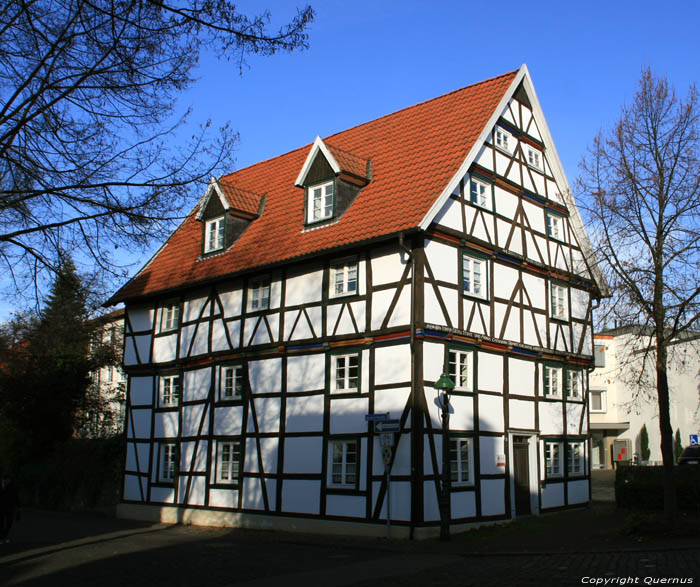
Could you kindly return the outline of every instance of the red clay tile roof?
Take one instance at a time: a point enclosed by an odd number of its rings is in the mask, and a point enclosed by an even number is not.
[[[265,210],[262,216],[254,221],[230,249],[218,255],[201,259],[202,228],[192,212],[150,262],[106,303],[110,304],[251,270],[255,268],[391,235],[417,227],[462,164],[518,72],[514,71],[410,107],[328,137],[327,143],[346,153],[357,153],[372,161],[372,179],[338,222],[313,230],[304,231],[304,190],[293,185],[310,149],[310,145],[237,171],[222,178],[219,183],[266,196]],[[349,163],[344,159],[346,165],[358,166],[356,160]]]
[[[256,215],[258,214],[260,203],[262,196],[251,191],[242,189],[232,183],[233,176],[227,176],[218,182],[220,188],[232,209],[241,211]]]
[[[368,179],[368,160],[333,146],[324,141],[328,149],[336,160],[342,171],[344,171],[360,178],[364,178]]]

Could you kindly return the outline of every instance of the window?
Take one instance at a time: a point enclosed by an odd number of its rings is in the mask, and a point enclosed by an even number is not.
[[[468,438],[456,438],[450,440],[449,452],[450,464],[450,473],[452,485],[465,485],[471,482],[470,468],[471,464],[470,455],[470,447]]]
[[[248,311],[258,311],[268,309],[270,300],[270,281],[268,276],[267,276],[250,280],[248,296]]]
[[[239,440],[234,441],[218,442],[217,479],[219,482],[230,483],[237,482],[239,478],[241,459],[241,444]]]
[[[528,145],[526,148],[526,154],[527,164],[532,167],[538,170],[542,170],[542,157],[540,151]]]
[[[165,375],[160,377],[160,406],[167,407],[178,406],[180,399],[180,375]]]
[[[472,371],[471,367],[472,355],[472,351],[449,350],[449,373],[450,377],[454,383],[457,390],[472,390]]]
[[[568,474],[573,476],[578,475],[584,475],[584,442],[569,442],[567,445],[567,470]]]
[[[225,366],[221,367],[220,394],[220,399],[223,400],[240,398],[243,386],[243,368],[239,365],[237,366]]]
[[[563,320],[568,320],[568,288],[564,286],[552,283],[550,285],[550,314],[552,318]]]
[[[337,487],[356,487],[358,480],[358,442],[355,440],[337,440],[330,443],[331,466],[331,474],[330,485]]]
[[[180,307],[179,303],[173,302],[174,303],[169,303],[163,306],[161,310],[161,332],[171,331],[177,329],[179,325],[180,315]]]
[[[332,391],[337,392],[355,392],[359,391],[359,354],[350,354],[346,355],[332,356],[333,369],[332,367],[333,384]]]
[[[463,294],[471,295],[476,297],[483,298],[487,298],[487,261],[481,258],[472,256],[465,253],[462,256],[462,288]]]
[[[331,266],[330,285],[330,297],[334,297],[358,294],[358,264],[356,260],[344,260],[346,261],[336,262]]]
[[[470,181],[470,200],[474,205],[491,210],[491,186],[487,183],[476,178],[472,177]]]
[[[546,213],[546,221],[547,235],[551,238],[561,241],[564,241],[564,228],[563,217],[555,214],[550,213]]]
[[[332,217],[334,205],[334,182],[330,181],[325,183],[307,188],[307,222],[310,223],[321,221]]]
[[[591,413],[597,412],[598,413],[602,413],[607,411],[606,400],[606,390],[595,390],[591,389],[589,392],[590,402],[590,409]]]
[[[562,443],[558,442],[545,442],[545,468],[546,478],[557,477],[561,477],[563,474],[561,458],[562,456]]]
[[[583,396],[583,372],[579,370],[569,370],[567,373],[567,398],[571,400],[580,401]]]
[[[223,216],[219,217],[205,222],[205,230],[204,253],[208,253],[224,248],[225,220]]]
[[[178,464],[178,456],[177,445],[173,443],[161,445],[161,458],[160,481],[173,482],[177,476]]]
[[[510,154],[513,152],[514,142],[514,137],[509,132],[502,128],[496,125],[495,131],[494,144],[500,149]]]
[[[545,365],[543,370],[544,378],[544,397],[561,398],[562,394],[561,392],[562,386],[562,368]]]
[[[605,354],[606,347],[602,344],[594,344],[594,367],[606,367]]]

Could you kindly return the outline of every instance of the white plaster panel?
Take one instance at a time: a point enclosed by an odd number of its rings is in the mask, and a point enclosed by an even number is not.
[[[523,209],[531,229],[543,233],[545,232],[544,214],[543,209],[523,199]]]
[[[572,249],[572,270],[575,274],[590,278],[591,276],[582,253],[577,249]]]
[[[543,346],[546,339],[542,339],[541,343],[537,336],[539,329],[535,316],[531,312],[527,311],[524,314],[524,318],[523,343],[536,346]]]
[[[564,483],[556,482],[558,483],[548,483],[541,489],[541,499],[542,509],[564,506]]]
[[[438,287],[439,290],[446,308],[448,314],[451,318],[454,326],[457,320],[459,299],[459,291],[456,289],[451,289],[443,287]],[[410,296],[409,299],[408,297],[410,304]]]
[[[474,415],[473,411],[474,403],[474,398],[470,396],[452,395],[449,402],[450,412],[450,430],[473,430],[474,426]]]
[[[399,299],[393,311],[390,319],[388,323],[388,327],[393,327],[403,325],[410,325],[411,295],[410,285],[406,285],[402,289]]]
[[[360,371],[361,377],[360,387],[361,391],[366,391],[369,389],[370,381],[370,368],[369,370],[370,353],[369,349],[364,349],[361,353],[361,367]]]
[[[523,284],[531,305],[535,308],[544,310],[546,302],[546,283],[544,279],[530,274],[526,272],[522,272],[522,278]]]
[[[493,264],[494,272],[494,282],[493,287],[498,293],[499,297],[510,299],[512,292],[517,285],[519,273],[517,269],[496,262]]]
[[[411,364],[410,347],[408,344],[400,344],[391,346],[377,347],[375,351],[375,384],[378,385],[407,382],[411,380],[411,372],[410,368]]]
[[[124,500],[131,501],[141,501],[142,498],[139,486],[140,480],[138,476],[131,475],[125,474],[124,479]]]
[[[284,325],[284,336],[285,340],[302,340],[314,337],[308,320],[302,310],[293,310],[295,311],[285,312]]]
[[[502,466],[497,466],[497,456],[506,454],[503,437],[484,436],[480,436],[479,441],[479,454],[480,472],[485,475],[492,474],[503,474],[506,468]]]
[[[509,393],[519,395],[535,396],[535,362],[523,360],[512,357],[508,359],[509,363]]]
[[[211,488],[209,492],[209,507],[232,508],[238,508],[238,490],[232,489],[219,489]]]
[[[395,290],[393,287],[392,289],[379,291],[372,294],[372,329],[375,330],[380,328],[385,318],[394,295],[395,295]]]
[[[151,501],[155,502],[168,503],[174,503],[175,493],[175,489],[168,487],[152,487],[150,495]]]
[[[246,443],[244,473],[259,473],[258,453],[257,443],[254,438],[249,438]]]
[[[436,521],[440,519],[440,515],[439,511],[437,493],[434,481],[425,481],[423,494],[424,496],[424,517],[425,521]]]
[[[281,387],[281,359],[276,358],[272,359],[265,359],[248,362],[251,389],[253,393],[262,393],[279,392]]]
[[[426,282],[424,289],[424,313],[426,322],[440,325],[447,326],[447,323],[432,286]]]
[[[293,356],[289,356],[287,362],[287,393],[293,393],[314,390],[324,389],[325,385],[325,354],[321,353],[316,354]]]
[[[178,413],[175,411],[169,411],[165,412],[157,412],[155,415],[155,430],[154,437],[159,438],[175,438],[178,434]]]
[[[539,416],[540,434],[563,434],[563,424],[562,403],[558,401],[549,402],[543,401],[539,401]]]
[[[130,397],[130,405],[134,406],[145,405],[153,405],[153,376],[130,376],[129,381],[130,385],[129,389]]]
[[[545,183],[544,176],[536,172],[532,172],[532,176],[534,180],[534,187],[536,194],[544,196],[545,194]],[[543,158],[547,156],[543,156]]]
[[[537,329],[540,334],[540,337],[542,341],[542,346],[546,346],[546,339],[547,341],[546,334],[546,317],[541,314],[535,314],[535,322],[537,325]]]
[[[479,151],[475,160],[477,164],[487,169],[492,170],[493,166],[493,160],[492,151],[491,147],[487,145],[483,145]]]
[[[326,514],[329,516],[345,516],[361,518],[365,518],[366,514],[366,498],[363,496],[341,495],[331,495],[326,496]]]
[[[504,109],[501,115],[504,119],[512,123],[514,126],[519,127],[519,118],[517,118],[519,113],[517,100],[511,98],[508,104]],[[513,117],[516,116],[516,118]]]
[[[458,277],[458,269],[459,261],[457,248],[443,244],[426,238],[425,242],[425,254],[434,276],[436,280],[444,281],[448,283],[457,283]]]
[[[322,295],[322,287],[323,271],[322,267],[317,265],[309,267],[301,267],[295,270],[287,277],[285,297],[285,306],[289,307],[303,304],[311,302],[320,302]]]
[[[267,315],[268,323],[266,323],[265,319],[261,316],[256,324],[246,319],[246,329],[250,323],[251,327],[250,330],[245,330],[245,336],[250,337],[248,341],[248,346],[268,344],[274,341],[271,337],[271,332],[274,333],[273,325],[269,322],[272,315]],[[268,331],[268,324],[270,328]]]
[[[589,502],[589,485],[587,480],[578,480],[576,481],[572,481],[568,483],[568,504],[574,504]]]
[[[237,435],[241,433],[242,427],[243,410],[242,406],[237,405],[219,408],[215,408],[214,415],[214,436]]]
[[[584,337],[584,342],[582,350],[582,354],[591,356],[593,353],[593,348],[591,336],[591,329],[587,327]]]
[[[366,301],[351,302],[350,305],[358,328],[361,333],[366,330]]]
[[[133,337],[139,357],[142,363],[146,363],[151,361],[151,335],[142,335]]]
[[[208,451],[208,440],[200,440],[198,443],[193,441],[189,442],[183,442],[181,445],[182,454],[183,454],[184,469],[189,471],[204,472],[207,470]],[[195,459],[194,451],[197,451]]]
[[[184,406],[182,410],[182,436],[185,437],[196,436],[208,433],[208,426],[207,422],[208,418],[208,413],[205,417],[205,406],[200,404],[201,405],[189,406]],[[200,424],[201,426],[201,434],[200,431]]]
[[[503,154],[497,151],[496,152],[496,170],[498,175],[505,176],[509,163],[509,159]]]
[[[281,408],[281,400],[277,397],[268,398],[254,397],[254,401],[259,430],[265,433],[278,432],[279,428]],[[248,427],[251,431],[253,428],[252,411],[249,411],[249,422]]]
[[[131,438],[150,438],[151,434],[151,409],[132,409],[128,418],[128,432],[127,436]]]
[[[396,452],[390,473],[392,476],[405,475],[410,475],[410,434],[406,433],[399,436],[396,448]],[[381,454],[382,449],[380,445],[379,438],[375,437],[372,469],[376,474],[385,472]]]
[[[511,399],[509,402],[509,426],[513,428],[520,429],[531,430],[535,429],[535,405],[534,401],[515,400]]]
[[[242,504],[244,508],[256,510],[264,509],[264,499],[261,484],[261,479],[257,478],[244,478],[242,486]]]
[[[336,303],[334,304],[329,304],[327,307],[327,311],[326,328],[329,333],[333,333],[334,328],[340,314],[343,308],[343,303]],[[299,319],[303,320],[303,316]]]
[[[135,344],[131,336],[126,336],[125,339],[123,361],[125,366],[138,364],[138,360],[135,349]]]
[[[262,457],[264,473],[276,473],[277,469],[279,438],[260,438],[260,446]]]
[[[154,309],[147,307],[130,307],[126,310],[128,317],[128,322],[125,324],[130,324],[131,332],[138,332],[152,330],[154,314]]]
[[[490,391],[503,392],[503,355],[478,351],[478,358],[477,390]]]
[[[441,420],[441,402],[438,401],[436,392],[433,388],[426,386],[424,390],[425,397],[428,410],[427,411],[431,421],[433,428],[441,429],[442,425]]]
[[[150,453],[150,443],[142,442],[129,442],[127,445],[126,471],[135,472],[147,472],[150,467],[149,457]]]
[[[571,313],[573,317],[585,320],[590,296],[587,291],[571,287],[570,289],[571,297]]]
[[[371,262],[372,272],[372,280],[374,286],[398,282],[402,276],[408,261],[407,256],[393,247],[390,249],[385,249],[385,253],[372,258]]]
[[[234,320],[225,324],[228,329],[229,335],[233,349],[240,347],[240,336],[241,320]]]
[[[482,431],[492,431],[503,432],[504,428],[503,399],[497,396],[478,395],[479,409],[479,429]]]
[[[481,512],[482,516],[488,516],[503,515],[505,512],[505,483],[503,479],[488,479],[486,480],[481,480]]]
[[[369,398],[331,398],[330,419],[330,434],[358,433],[366,431],[367,427],[364,417],[369,411]]]
[[[498,244],[499,247],[504,248],[509,236],[511,224],[508,222],[499,218],[497,218],[496,222],[497,226]]]
[[[231,349],[230,348],[226,335],[226,328],[222,320],[216,319],[212,325],[212,352],[227,350]]]
[[[241,315],[242,301],[242,288],[236,288],[236,289],[220,291],[218,293],[219,298],[223,307],[224,316],[228,318]]]
[[[181,328],[179,354],[180,357],[186,357],[190,351],[191,342],[197,328],[197,324],[191,324]],[[155,338],[155,344],[157,345],[160,339],[161,338]],[[155,346],[154,348],[154,354],[156,351]]]
[[[375,390],[374,413],[390,413],[391,419],[398,419],[401,415],[410,395],[410,388],[395,388],[391,389]]]
[[[206,323],[200,323],[195,335],[195,340],[190,354],[193,356],[208,353],[208,346],[210,325],[207,321]]]
[[[424,379],[430,381],[437,381],[442,373],[445,356],[445,351],[443,345],[430,342],[424,342],[423,347],[423,367]]]
[[[517,163],[512,165],[506,178],[515,183],[520,185],[521,181],[520,167]],[[526,177],[527,175],[525,172],[524,176]],[[500,171],[499,174],[504,175],[500,173]]]
[[[280,313],[272,313],[267,316],[269,326],[272,337],[272,342],[279,340],[280,334]]]
[[[284,455],[284,473],[302,473],[311,474],[320,473],[322,469],[322,455],[323,439],[320,435],[313,437],[287,437],[284,441],[285,450]]]
[[[188,505],[204,505],[206,490],[206,478],[201,476],[197,476],[191,478],[190,490],[187,502]],[[184,495],[184,491],[183,493],[180,495]]]
[[[545,264],[546,256],[543,256],[543,251],[539,249],[536,243],[534,235],[529,231],[525,231],[525,251],[524,253],[527,258],[534,260],[537,262]]]
[[[390,485],[391,499],[391,520],[410,520],[410,483],[397,481],[392,481]],[[387,504],[386,493],[378,518],[386,520]],[[377,502],[380,487],[380,483],[373,483],[373,505]]]
[[[271,276],[270,285],[270,290],[269,309],[276,309],[280,308],[281,304],[281,294],[282,286],[281,281],[279,273],[276,273]]]
[[[195,298],[185,301],[183,311],[183,321],[186,322],[194,321],[199,319],[204,305],[208,298],[206,295],[201,297]],[[209,312],[209,308],[208,307],[202,317],[208,316]]]
[[[451,519],[456,520],[463,518],[472,518],[476,516],[476,500],[474,491],[460,491],[451,493]]]
[[[495,206],[498,213],[511,219],[514,218],[517,208],[519,198],[513,194],[497,186],[494,186],[495,200]],[[508,226],[507,223],[503,222],[503,226]],[[499,222],[499,230],[501,230],[501,225]]]
[[[463,230],[461,214],[461,204],[451,199],[448,199],[436,216],[434,222],[440,225],[462,232]]]
[[[579,434],[579,430],[583,409],[583,403],[575,403],[569,402],[566,407],[567,429],[567,434]]]
[[[323,428],[324,396],[321,394],[313,396],[288,397],[286,404],[286,432],[294,432],[321,431]]]
[[[306,309],[311,325],[316,335],[320,337],[322,330],[322,308],[318,306],[307,307]]]
[[[515,226],[512,237],[508,246],[508,251],[515,253],[519,255],[524,255],[522,237],[523,231],[520,226]]]
[[[517,308],[513,307],[508,317],[505,330],[502,334],[503,339],[516,342],[520,342],[520,313]]]
[[[211,367],[207,367],[202,369],[196,369],[183,372],[184,383],[183,388],[183,395],[184,401],[204,400],[208,398],[209,391],[211,386]]]
[[[357,332],[354,325],[350,312],[349,304],[338,304],[336,309],[339,308],[340,312],[336,312],[336,316],[334,321],[328,323],[328,332],[336,335],[353,334]]]
[[[176,356],[177,338],[177,334],[173,334],[166,336],[160,336],[155,338],[153,342],[153,362],[166,362],[175,360]]]
[[[493,217],[488,213],[480,209],[477,214],[477,219],[475,224],[471,228],[471,235],[488,243],[493,243],[494,239],[492,235],[494,228]]]
[[[285,480],[282,486],[282,512],[298,513],[319,514],[320,489],[320,481],[300,480]]]

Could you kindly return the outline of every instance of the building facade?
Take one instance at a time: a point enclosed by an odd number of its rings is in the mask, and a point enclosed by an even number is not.
[[[127,436],[122,515],[203,523],[373,533],[384,533],[388,503],[396,535],[432,534],[439,525],[442,431],[435,383],[445,371],[456,385],[449,404],[450,518],[454,525],[512,518],[519,515],[585,504],[589,498],[587,374],[592,360],[592,305],[605,289],[525,65],[519,70],[448,94],[323,139],[284,155],[212,181],[200,203],[148,264],[108,302],[126,302],[124,367],[128,376]],[[366,415],[387,414],[399,421],[385,475],[380,436]]]

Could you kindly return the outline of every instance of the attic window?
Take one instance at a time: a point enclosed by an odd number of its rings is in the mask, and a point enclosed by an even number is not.
[[[224,246],[225,224],[224,215],[216,218],[206,221],[205,226],[205,232],[204,253],[210,253],[222,249]]]
[[[541,153],[536,149],[528,145],[526,148],[527,164],[531,167],[538,170],[542,171],[542,162]]]
[[[512,154],[513,149],[515,141],[513,136],[509,132],[502,128],[497,126],[495,130],[495,136],[494,140],[496,147],[505,152],[509,154]]]
[[[334,181],[332,180],[323,183],[310,186],[307,189],[307,223],[313,223],[328,219],[333,216],[334,204]]]

